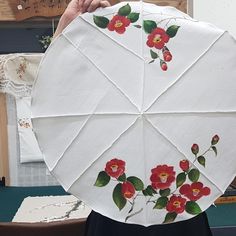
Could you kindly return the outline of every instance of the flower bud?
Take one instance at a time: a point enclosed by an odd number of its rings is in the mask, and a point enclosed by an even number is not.
[[[187,160],[184,160],[180,161],[179,165],[182,170],[186,172],[189,168],[189,161]]]
[[[172,60],[172,54],[168,51],[167,51],[163,53],[163,57],[166,62],[168,62]]]
[[[197,144],[193,144],[191,148],[192,153],[196,155],[197,153],[198,155],[199,150],[199,146]]]
[[[219,140],[219,136],[217,135],[216,135],[212,137],[211,144],[213,145],[217,144]]]
[[[168,62],[172,60],[172,55],[168,49],[167,47],[164,47],[162,51],[163,55],[164,61]]]
[[[132,198],[135,193],[135,189],[133,185],[133,184],[128,181],[127,181],[123,183],[122,182],[121,190],[124,197],[128,199],[131,198]]]
[[[160,63],[161,68],[164,72],[165,71],[168,69],[167,64],[165,61],[161,60]]]

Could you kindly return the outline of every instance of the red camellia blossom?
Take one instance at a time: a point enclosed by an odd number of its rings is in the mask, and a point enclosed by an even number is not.
[[[128,199],[133,197],[135,193],[135,189],[133,185],[133,184],[128,181],[124,182],[122,184],[121,190],[124,197]]]
[[[184,171],[187,171],[189,168],[189,161],[187,160],[183,160],[182,161],[181,160],[179,164],[180,168]]]
[[[154,189],[164,189],[169,188],[173,181],[174,183],[175,179],[175,172],[173,169],[175,168],[172,166],[162,165],[158,165],[157,167],[152,169],[151,171],[152,173],[150,179],[152,183],[151,184]]]
[[[108,25],[108,27],[107,25],[108,30],[112,31],[116,31],[117,33],[122,34],[125,32],[127,26],[128,27],[130,25],[131,21],[127,18],[125,16],[115,15],[111,20]]]
[[[124,173],[125,169],[125,162],[122,160],[117,159],[114,159],[110,160],[110,161],[106,163],[105,172],[110,176],[116,178],[118,178]]]
[[[148,39],[146,43],[149,47],[154,47],[158,49],[162,49],[169,40],[171,38],[165,33],[167,32],[163,29],[158,27],[154,29],[153,29],[151,33],[151,34],[148,35]]]
[[[210,194],[211,191],[210,188],[206,187],[203,186],[203,183],[199,182],[195,182],[190,185],[189,184],[185,184],[180,188],[179,192],[184,195],[190,200],[192,201],[196,201],[202,197],[202,196],[206,196]]]
[[[198,144],[193,144],[191,148],[192,152],[192,153],[196,155],[199,151],[199,147]]]
[[[169,212],[174,212],[178,214],[183,212],[185,209],[185,205],[187,200],[184,198],[180,196],[177,196],[173,195],[170,199],[168,203],[167,202],[166,210]]]

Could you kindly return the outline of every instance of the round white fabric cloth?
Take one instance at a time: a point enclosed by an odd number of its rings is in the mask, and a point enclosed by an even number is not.
[[[150,4],[138,2],[123,2],[115,6],[82,15],[76,18],[51,45],[42,61],[32,95],[32,120],[37,138],[49,169],[67,191],[81,199],[96,211],[117,221],[146,225],[177,222],[193,217],[206,209],[223,193],[234,177],[236,170],[235,156],[236,114],[236,52],[236,44],[234,39],[226,32],[210,24],[197,21],[172,7],[160,7]]]

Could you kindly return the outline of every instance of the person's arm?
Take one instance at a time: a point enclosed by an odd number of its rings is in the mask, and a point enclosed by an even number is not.
[[[53,37],[54,38],[58,36],[71,22],[72,21],[79,15],[86,12],[92,12],[96,10],[97,8],[102,7],[106,7],[110,6],[110,3],[106,0],[72,0],[69,4],[65,11],[61,17],[58,24],[57,28]]]

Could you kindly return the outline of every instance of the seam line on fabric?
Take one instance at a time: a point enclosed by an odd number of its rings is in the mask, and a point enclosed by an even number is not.
[[[49,116],[51,115],[39,116],[30,117],[33,119],[41,119],[54,118],[71,117],[76,117],[76,116],[80,117],[92,115],[89,113],[85,113],[83,114],[64,114]],[[128,113],[122,112],[124,113],[93,113],[94,116],[100,116],[105,115],[103,116],[116,115],[139,115],[139,113]]]
[[[236,113],[236,110],[232,110],[222,111],[217,110],[215,111],[180,111],[174,112],[176,111],[170,112],[162,112],[164,111],[156,112],[145,112],[145,114],[150,115],[163,115],[161,114],[165,115],[172,114],[180,115],[181,114],[186,115],[190,114],[188,115],[195,114],[214,114],[218,113],[216,114],[221,114]]]
[[[144,38],[143,29],[141,29],[141,50],[143,61],[143,65],[142,82],[142,97],[141,112],[143,113],[144,98],[145,88],[145,69],[146,63],[144,57]],[[144,138],[145,133],[144,126],[145,124],[143,118],[142,119],[142,133],[143,149],[144,167],[144,173],[145,183],[147,179],[147,167],[145,157],[146,159],[145,152],[146,154],[145,147],[145,136]],[[140,0],[141,6],[140,8],[141,24],[143,28],[143,13],[144,9],[143,4],[143,0]],[[147,222],[148,212],[146,207],[145,209],[144,207],[144,219],[145,225]]]

